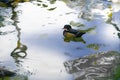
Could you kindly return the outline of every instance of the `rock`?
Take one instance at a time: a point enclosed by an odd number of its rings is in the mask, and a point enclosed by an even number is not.
[[[15,75],[16,73],[12,71],[2,68],[0,68],[0,77],[10,76],[8,77],[10,77]]]
[[[116,80],[120,79],[120,52],[112,51],[108,51],[110,52],[103,52],[90,55],[77,59],[68,61],[64,63],[64,65],[66,69],[66,70],[69,74],[73,74],[73,75],[75,79],[76,80]]]
[[[0,17],[0,22],[3,21],[4,21],[4,19],[1,15]]]
[[[0,2],[8,3],[13,1],[15,0],[0,0]]]
[[[107,0],[112,2],[115,3],[120,3],[120,0]]]

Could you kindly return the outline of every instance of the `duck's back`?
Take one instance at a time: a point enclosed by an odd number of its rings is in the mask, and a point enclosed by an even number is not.
[[[74,29],[70,29],[69,32],[73,34],[77,34],[79,31]]]
[[[70,32],[71,33],[75,35],[77,37],[81,37],[84,33],[85,35],[85,32],[81,32],[77,30],[73,29],[71,29]]]

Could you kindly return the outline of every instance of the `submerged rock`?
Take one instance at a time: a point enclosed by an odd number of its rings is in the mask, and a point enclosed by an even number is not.
[[[76,80],[119,80],[120,78],[120,53],[115,51],[111,51],[107,52],[103,52],[90,55],[77,59],[68,61],[64,63],[64,65],[66,69],[66,70],[69,74],[73,74],[73,75],[75,79]]]

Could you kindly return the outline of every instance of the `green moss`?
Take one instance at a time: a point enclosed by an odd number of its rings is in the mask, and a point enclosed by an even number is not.
[[[120,80],[120,65],[115,69],[114,74],[114,80]]]
[[[90,48],[91,48],[95,50],[99,50],[100,46],[99,44],[90,44],[85,47]]]
[[[41,0],[36,0],[39,2],[44,2]]]
[[[44,4],[41,5],[44,7],[48,7],[48,5]]]
[[[1,15],[0,18],[0,27],[4,26],[3,22],[4,20],[4,19]]]
[[[87,57],[89,58],[96,58],[97,54],[92,54]]]
[[[117,34],[120,39],[120,33]]]
[[[50,8],[47,10],[51,11],[57,8],[58,7],[53,7],[55,8]]]
[[[50,0],[50,4],[54,4],[56,1],[57,0]]]
[[[0,23],[0,27],[4,26],[4,25],[1,21]]]
[[[78,27],[82,27],[86,25],[83,24],[78,22],[71,21],[70,24],[70,25]]]
[[[0,2],[0,7],[7,7],[7,4],[6,3]]]
[[[4,77],[4,79],[2,79],[0,76],[0,80],[24,80],[28,80],[28,76],[22,75],[15,75],[17,76],[9,77]]]
[[[95,65],[97,65],[97,62],[95,61],[92,63]]]
[[[95,30],[96,26],[83,30],[78,30],[81,32],[90,32],[94,30]]]

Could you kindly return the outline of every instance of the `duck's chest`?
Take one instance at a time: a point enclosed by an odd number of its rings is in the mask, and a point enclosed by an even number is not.
[[[67,38],[74,37],[75,37],[75,34],[68,31],[63,31],[64,38],[65,37],[69,37]]]

